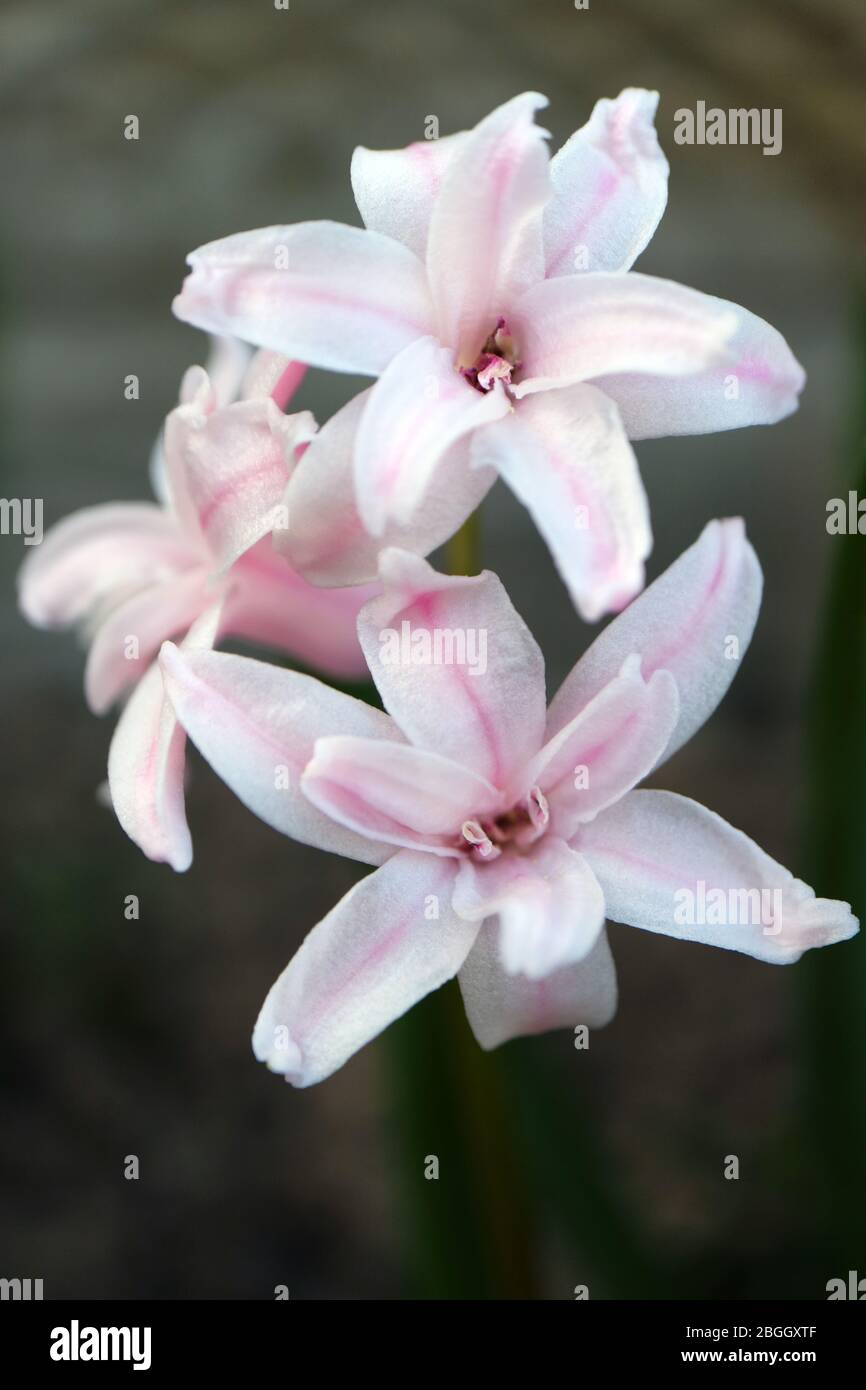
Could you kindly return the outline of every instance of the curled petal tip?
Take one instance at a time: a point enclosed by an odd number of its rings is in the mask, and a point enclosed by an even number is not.
[[[423,556],[396,546],[388,546],[379,553],[378,570],[378,577],[384,591],[404,591],[408,594],[415,594],[431,587],[440,587],[443,576],[436,571]]]
[[[615,100],[614,105],[629,104],[651,123],[656,113],[661,95],[658,90],[639,87],[629,87],[622,90]]]
[[[290,1084],[301,1085],[303,1080],[303,1055],[299,1046],[283,1027],[275,1026],[270,1018],[261,1018],[257,1024],[253,1034],[252,1047],[257,1060],[265,1064],[272,1073],[284,1076]]]
[[[215,395],[208,374],[205,368],[199,365],[193,365],[188,368],[182,379],[180,390],[180,405],[192,405],[203,413],[207,412],[216,405]]]
[[[794,924],[796,935],[802,940],[804,949],[831,945],[850,939],[859,933],[859,919],[853,915],[849,902],[809,896],[799,904]]]
[[[183,280],[181,288],[172,301],[171,310],[175,317],[196,327],[200,326],[198,319],[194,318],[196,311],[205,308],[205,299],[201,292],[202,286],[207,274],[206,270],[202,265],[194,263],[191,256],[189,262],[192,268]]]
[[[549,107],[549,98],[540,92],[529,90],[515,97],[512,102],[505,104],[508,106],[527,106],[532,113]],[[542,131],[543,135],[548,136],[550,132]]]
[[[162,670],[170,674],[175,669],[182,658],[177,645],[169,640],[163,642],[160,648],[158,659]]]

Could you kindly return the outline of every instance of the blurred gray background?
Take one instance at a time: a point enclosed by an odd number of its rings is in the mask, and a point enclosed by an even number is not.
[[[239,229],[316,217],[357,221],[347,174],[354,144],[391,148],[422,137],[426,115],[437,114],[442,132],[465,127],[520,89],[546,92],[554,148],[588,117],[595,99],[634,84],[660,89],[659,136],[671,162],[670,208],[639,268],[745,304],[784,332],[810,377],[800,413],[775,428],[638,444],[656,534],[650,574],[663,570],[714,515],[743,514],[765,570],[766,598],[755,640],[729,697],[708,726],[665,769],[659,783],[708,803],[797,872],[801,857],[803,703],[830,551],[824,504],[843,490],[856,388],[853,309],[864,201],[863,6],[856,0],[594,1],[581,13],[568,0],[294,1],[285,13],[266,0],[6,0],[0,12],[0,353],[2,495],[44,497],[46,526],[83,505],[148,496],[147,455],[186,365],[204,358],[205,340],[169,314],[190,248]],[[187,805],[197,858],[184,878],[144,860],[97,801],[113,718],[96,721],[82,703],[83,655],[73,639],[30,631],[16,613],[13,585],[23,543],[2,537],[4,968],[0,1006],[3,1122],[0,1140],[0,1274],[44,1277],[47,1297],[267,1298],[283,1282],[295,1297],[398,1298],[407,1291],[398,1185],[379,1042],[313,1091],[292,1092],[253,1061],[247,1038],[264,994],[307,930],[353,882],[354,866],[293,845],[252,819],[197,758]],[[696,1296],[757,1296],[784,1291],[819,1298],[831,1273],[809,1264],[809,1212],[786,1185],[784,1165],[757,1173],[749,1157],[785,1124],[797,1083],[792,971],[614,926],[621,1012],[583,1059],[565,1033],[549,1042],[568,1076],[561,1103],[586,1114],[662,1248],[692,1256],[717,1251]],[[500,486],[483,506],[484,564],[498,570],[545,650],[551,691],[589,641],[526,515]],[[783,108],[784,151],[675,146],[673,112],[697,102]],[[312,372],[299,402],[324,418],[357,388],[351,380]],[[567,1297],[577,1277],[551,1230],[538,1279],[545,1297]],[[747,1180],[722,1182],[721,1154],[740,1153]],[[141,921],[123,919],[125,894],[140,895]],[[141,1180],[123,1181],[123,1157],[140,1156]],[[124,401],[123,377],[140,375],[141,400]],[[140,141],[123,139],[123,116],[140,117]]]

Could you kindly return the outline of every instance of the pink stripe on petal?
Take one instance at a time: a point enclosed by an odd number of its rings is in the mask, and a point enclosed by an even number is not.
[[[256,399],[269,396],[281,411],[285,409],[301,385],[307,370],[306,363],[293,360],[279,353],[263,349],[254,355],[241,385],[240,399]]]
[[[539,748],[544,724],[544,663],[534,639],[513,608],[497,577],[487,572],[475,578],[439,575],[424,561],[403,551],[387,550],[380,557],[380,576],[385,592],[365,606],[359,617],[359,638],[385,705],[412,743],[453,759],[498,787]]]
[[[478,928],[457,918],[449,906],[455,873],[450,861],[403,849],[373,874],[360,881],[307,937],[267,996],[252,1036],[256,1057],[296,1086],[308,1086],[326,1078],[410,1007],[457,973],[471,948]],[[430,901],[437,903],[437,916],[431,918]]]
[[[794,412],[805,383],[805,373],[780,333],[762,319],[737,305],[729,305],[737,324],[722,356],[685,378],[659,377],[649,364],[641,371],[599,377],[596,384],[617,403],[630,439],[640,439],[665,435],[696,434],[778,422]]]
[[[132,694],[120,718],[109,750],[108,779],[113,807],[124,830],[152,861],[169,863],[177,872],[184,872],[192,862],[192,847],[184,808],[185,735],[164,692],[162,673],[155,662]],[[208,650],[218,640],[223,604],[217,601],[192,626],[183,643],[184,650]]]
[[[319,808],[351,828],[376,839],[454,857],[459,853],[461,828],[465,819],[501,808],[501,794],[495,787],[448,758],[405,745],[339,736],[317,740],[312,760],[304,771],[302,783],[305,794]]]
[[[232,589],[226,615],[226,629],[232,635],[285,652],[303,665],[339,679],[368,679],[367,667],[357,637],[357,618],[359,610],[377,590],[367,584],[344,588],[317,588],[305,582],[274,549],[267,537],[243,555],[231,571]]]
[[[452,354],[430,337],[417,340],[395,358],[371,391],[359,423],[355,446],[355,483],[358,511],[369,532],[380,538],[388,525],[410,526],[429,491],[437,488],[436,469],[451,447],[474,430],[509,413],[511,406],[501,386],[485,393],[476,390],[456,371]]]
[[[225,570],[262,537],[269,534],[282,518],[284,494],[295,462],[294,451],[298,444],[314,437],[316,423],[308,412],[292,416],[283,415],[270,397],[242,401],[210,413],[202,413],[195,403],[178,407],[168,419],[165,438],[166,457],[170,475],[179,481],[216,569]]]
[[[519,344],[522,370],[514,391],[517,397],[582,381],[599,380],[613,374],[640,373],[655,377],[693,377],[707,367],[717,368],[731,361],[729,346],[739,324],[737,307],[672,282],[638,274],[587,273],[541,281],[526,292],[516,304],[508,321]]]
[[[399,732],[387,715],[310,677],[246,658],[222,653],[184,653],[167,643],[160,654],[168,695],[181,722],[209,764],[253,813],[285,835],[369,863],[380,863],[392,853],[390,846],[375,844],[323,815],[300,791],[300,776],[311,757],[316,739],[338,732],[401,741]]]
[[[427,248],[427,265],[440,339],[453,349],[459,366],[470,368],[500,316],[508,314],[511,303],[526,287],[543,276],[542,213],[550,191],[545,133],[533,123],[535,112],[546,104],[544,96],[527,92],[495,110],[467,134],[451,160],[433,209]]]
[[[214,598],[216,593],[204,570],[191,570],[183,575],[160,584],[149,585],[109,610],[97,628],[89,650],[85,672],[85,696],[93,713],[103,714],[121,694],[144,675],[164,641],[186,631]]]
[[[478,432],[473,443],[474,461],[496,467],[503,478],[528,509],[546,541],[581,617],[594,622],[607,611],[620,609],[643,587],[644,561],[651,548],[649,509],[636,462],[613,403],[593,387],[583,384],[528,397],[519,402],[512,417]]]
[[[667,201],[668,164],[656,137],[653,122],[659,94],[641,89],[626,89],[614,100],[603,99],[597,102],[589,121],[573,135],[551,161],[552,196],[545,211],[544,228],[547,277],[565,275],[580,271],[627,271],[649,241],[663,213]]]
[[[562,729],[617,672],[631,652],[639,654],[646,677],[661,669],[672,672],[680,698],[680,715],[665,756],[679,749],[710,715],[724,695],[749,645],[760,605],[762,578],[757,558],[746,539],[742,520],[712,521],[688,550],[600,634],[566,679],[551,704],[548,719],[548,738]]]
[[[40,545],[30,549],[18,575],[19,605],[28,621],[39,627],[66,627],[89,617],[102,603],[114,600],[148,584],[178,576],[200,561],[172,517],[154,503],[117,503],[93,507],[74,513],[49,529]]]
[[[354,151],[351,167],[351,180],[356,201],[366,227],[401,242],[423,260],[425,256],[430,218],[448,164],[465,137],[458,134],[414,143],[401,150],[373,151],[360,146]]]
[[[628,792],[651,771],[665,753],[678,720],[679,699],[675,681],[668,671],[658,671],[650,677],[641,673],[639,656],[628,657],[620,673],[542,748],[523,779],[527,785],[538,785],[548,797],[553,832],[568,840],[580,823],[588,822]]]
[[[353,584],[376,578],[380,549],[394,545],[424,555],[452,535],[483,498],[497,477],[491,468],[470,468],[468,435],[461,438],[437,460],[429,487],[407,523],[387,522],[381,538],[370,535],[358,513],[354,475],[355,445],[360,421],[371,394],[369,390],[356,397],[328,421],[309,446],[294,471],[285,499],[288,510],[288,531],[275,533],[277,545],[296,569],[318,585]]]
[[[430,331],[432,313],[423,265],[409,250],[387,237],[330,222],[311,222],[239,234],[200,248],[189,257],[191,272],[173,306],[178,317],[212,331],[227,332],[300,361],[333,370],[377,375],[406,344]]]
[[[666,791],[633,791],[576,833],[571,842],[588,859],[604,890],[607,915],[614,920],[681,939],[741,951],[765,962],[783,964],[797,960],[803,951],[844,940],[854,935],[859,927],[847,903],[816,898],[813,890],[776,862],[745,835],[699,804]]]

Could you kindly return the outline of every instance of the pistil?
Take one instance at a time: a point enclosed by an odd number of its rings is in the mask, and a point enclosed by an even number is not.
[[[500,316],[494,329],[485,342],[478,357],[472,366],[462,369],[462,374],[473,387],[483,393],[489,392],[497,381],[501,381],[506,388],[511,385],[512,375],[521,365],[516,356],[516,347],[505,319]]]
[[[530,846],[546,831],[550,817],[547,800],[539,787],[533,787],[527,796],[506,812],[494,817],[469,819],[462,824],[458,847],[479,860],[489,862],[496,858],[509,846],[520,851]]]

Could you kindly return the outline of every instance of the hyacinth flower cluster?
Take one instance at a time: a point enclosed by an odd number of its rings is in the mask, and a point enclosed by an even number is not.
[[[83,627],[89,643],[84,689],[95,713],[125,698],[107,760],[110,798],[122,827],[149,857],[183,871],[193,858],[183,799],[186,737],[249,809],[284,834],[373,868],[307,936],[267,996],[253,1035],[255,1056],[299,1087],[322,1080],[425,995],[457,976],[471,1027],[482,1047],[559,1027],[608,1023],[616,1009],[616,978],[604,924],[609,920],[786,964],[858,931],[849,904],[821,897],[711,811],[677,794],[638,788],[712,714],[735,674],[759,614],[762,572],[740,520],[710,521],[697,541],[643,593],[651,525],[632,440],[776,422],[794,410],[805,376],[779,332],[744,308],[632,270],[666,208],[668,166],[652,127],[658,94],[632,89],[602,102],[551,160],[537,93],[518,95],[465,132],[391,151],[355,150],[350,174],[363,228],[318,221],[240,233],[196,250],[174,312],[215,339],[212,369],[190,368],[154,456],[156,502],[93,507],[58,524],[21,570],[21,608],[33,624]],[[500,475],[528,509],[582,618],[613,617],[547,705],[542,654],[496,575],[441,575],[423,558],[462,526]],[[323,426],[289,407],[309,365],[376,378]],[[347,695],[313,674],[214,649],[227,635],[273,649],[326,677],[370,677],[385,709]],[[736,919],[705,904],[756,899],[761,911]]]

